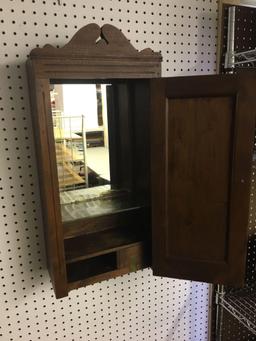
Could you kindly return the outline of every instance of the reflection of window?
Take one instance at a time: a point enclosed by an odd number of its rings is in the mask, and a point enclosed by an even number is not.
[[[85,119],[85,130],[98,129],[97,108],[97,103],[96,88],[95,84],[62,84],[63,92],[63,116],[79,116],[84,115]],[[75,131],[73,132],[78,132],[79,127],[73,127]]]

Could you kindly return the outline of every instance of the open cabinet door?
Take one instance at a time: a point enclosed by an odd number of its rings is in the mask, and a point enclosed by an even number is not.
[[[250,184],[255,124],[256,92],[256,79],[233,75],[221,75],[219,76],[204,76],[155,79],[151,81],[151,108],[152,112],[151,123],[152,143],[151,147],[152,179],[152,211],[153,271],[154,275],[238,286],[243,284],[245,276],[245,265],[247,242],[247,231],[249,212]]]

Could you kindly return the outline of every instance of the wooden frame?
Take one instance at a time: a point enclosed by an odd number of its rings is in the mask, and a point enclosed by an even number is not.
[[[67,272],[64,245],[64,234],[61,219],[55,151],[51,112],[50,94],[49,90],[51,80],[78,80],[142,78],[152,78],[161,76],[161,53],[154,53],[151,49],[146,49],[139,52],[134,48],[120,30],[110,25],[105,25],[101,28],[95,24],[89,24],[78,31],[67,45],[61,48],[57,48],[47,45],[42,48],[36,48],[31,51],[27,64],[32,112],[36,146],[43,213],[48,267],[55,293],[57,298],[66,296],[71,289],[128,272],[129,268],[126,258],[134,252],[143,253],[143,245],[132,244],[122,252],[118,254],[118,261],[119,266],[117,270],[111,270],[103,274],[96,274],[85,280],[78,280],[70,284],[67,280]],[[115,215],[99,218],[96,222],[96,227],[107,221],[110,225],[120,220],[123,216]],[[78,222],[74,231],[81,233],[85,227],[82,222]],[[73,234],[72,227],[69,227],[65,233],[70,238]],[[111,263],[111,255],[108,259]],[[141,263],[138,267],[144,266]],[[129,216],[128,220],[133,218]]]

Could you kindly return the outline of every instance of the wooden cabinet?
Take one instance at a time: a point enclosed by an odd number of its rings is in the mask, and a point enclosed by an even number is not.
[[[252,90],[256,80],[240,76],[211,76],[168,78],[160,78],[161,56],[147,49],[138,53],[116,27],[105,25],[101,28],[92,23],[80,30],[65,47],[58,49],[48,46],[32,51],[28,63],[29,80],[43,211],[48,267],[57,297],[63,297],[72,289],[152,265],[154,275],[236,285],[242,285],[244,276],[249,206],[249,195],[255,124],[255,97]],[[82,199],[68,204],[71,211],[78,208],[82,213],[81,218],[64,221],[63,216],[58,177],[56,151],[49,89],[55,84],[97,84],[106,84],[108,130],[107,147],[109,151],[109,178],[105,176],[107,191],[102,191],[100,186],[94,187],[100,194],[89,201],[85,200],[92,191],[90,181],[81,175],[84,183]],[[93,209],[86,209],[87,203],[95,205]],[[94,168],[86,163],[82,167]]]

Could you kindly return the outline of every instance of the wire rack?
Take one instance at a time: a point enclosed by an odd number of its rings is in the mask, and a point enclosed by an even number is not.
[[[219,293],[219,304],[226,310],[242,324],[256,336],[256,285],[255,284],[239,290],[232,290],[228,292]]]
[[[235,53],[235,65],[238,65],[246,63],[255,63],[256,61],[256,49],[252,49],[254,50],[243,51],[245,52],[239,52]]]
[[[256,268],[255,264],[256,246],[256,168],[256,159],[254,153],[253,158],[251,185],[250,215],[248,227],[248,240],[247,251],[246,274],[245,278],[246,284],[241,290],[219,285],[216,289],[216,294],[214,297],[216,305],[215,316],[213,331],[213,339],[220,341],[229,341],[256,340]],[[231,6],[227,4],[224,7],[225,9],[223,41],[223,56],[222,62],[223,66],[222,73],[231,73],[239,69],[243,68],[255,70],[256,62],[256,42],[255,36],[256,23],[255,18],[256,10],[246,6]],[[254,145],[256,146],[256,133],[255,135]]]
[[[237,336],[236,340],[254,340],[251,336],[256,334],[256,280],[255,273],[256,269],[255,264],[255,259],[256,239],[255,234],[256,200],[255,202],[256,188],[255,184],[256,178],[256,164],[255,153],[253,156],[251,187],[250,212],[250,217],[248,229],[249,234],[248,239],[248,249],[246,271],[246,283],[244,288],[238,289],[229,287],[219,286],[217,287],[216,296],[217,311],[216,326],[217,341],[226,340],[233,340],[234,333],[231,337],[227,332],[229,325],[232,333],[241,332],[241,328],[233,322],[230,322],[229,318],[224,318],[223,309],[231,315],[249,332],[253,335],[247,334],[246,338],[242,338],[241,334]],[[254,142],[256,144],[256,134]]]
[[[235,43],[236,23],[237,25],[236,19],[236,15],[237,7],[239,6],[230,6],[228,9],[228,21],[227,44],[227,50],[225,56],[225,68],[226,70],[231,69],[231,70],[235,68],[237,66],[244,66],[244,64],[252,66],[254,66],[256,61],[256,49],[250,49],[252,48],[242,51],[235,51]]]

